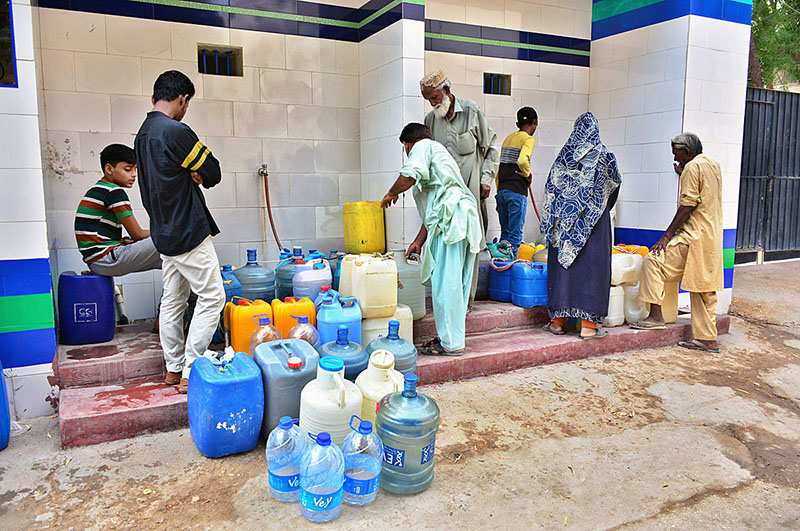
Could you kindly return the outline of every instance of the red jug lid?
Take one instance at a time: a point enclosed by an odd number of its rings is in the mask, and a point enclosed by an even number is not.
[[[302,259],[300,259],[296,261],[296,264],[306,264],[306,261]]]
[[[327,291],[331,289],[331,286],[325,285],[320,288],[321,291],[323,292]]]
[[[294,356],[288,358],[287,363],[289,368],[298,369],[298,368],[302,368],[303,362],[301,358]]]
[[[284,302],[288,303],[297,302],[297,298],[295,297],[286,297],[284,301]]]
[[[237,301],[237,305],[240,306],[246,306],[251,304],[251,301],[244,299],[242,299]]]

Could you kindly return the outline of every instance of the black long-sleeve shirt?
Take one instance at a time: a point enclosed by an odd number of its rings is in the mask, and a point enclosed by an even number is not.
[[[189,127],[159,111],[151,111],[137,133],[134,144],[140,188],[143,204],[150,218],[150,230],[155,247],[162,255],[175,256],[191,251],[210,235],[215,235],[220,232],[207,206],[201,189],[192,179],[190,173],[196,170],[203,178],[203,187],[210,188],[221,182],[221,172],[219,162]]]

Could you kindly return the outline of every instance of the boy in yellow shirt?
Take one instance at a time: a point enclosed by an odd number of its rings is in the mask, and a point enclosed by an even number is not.
[[[531,179],[530,160],[534,146],[534,140],[533,136],[538,124],[538,115],[533,107],[523,107],[517,111],[517,126],[519,130],[509,135],[502,144],[499,169],[498,168],[496,201],[501,229],[501,240],[508,241],[511,245],[515,256],[522,241],[527,205],[527,192]]]

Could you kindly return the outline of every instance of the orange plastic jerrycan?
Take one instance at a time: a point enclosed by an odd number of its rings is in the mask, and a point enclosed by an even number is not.
[[[289,332],[298,322],[297,317],[303,316],[307,316],[311,324],[316,327],[316,314],[314,302],[310,299],[306,297],[300,298],[299,300],[295,297],[288,297],[283,301],[276,299],[272,301],[273,324],[285,339]]]
[[[623,253],[630,254],[638,254],[644,258],[649,252],[649,248],[645,246],[633,245],[617,244],[612,249],[612,254],[619,254]]]
[[[258,316],[267,316],[272,320],[273,314],[271,306],[263,300],[250,300],[234,296],[231,302],[226,303],[224,310],[224,325],[230,339],[230,344],[235,351],[254,355],[250,351],[250,341],[253,333],[258,327]]]

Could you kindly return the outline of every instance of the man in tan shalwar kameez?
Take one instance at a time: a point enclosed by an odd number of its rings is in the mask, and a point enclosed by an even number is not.
[[[691,133],[683,133],[671,141],[675,162],[675,170],[680,177],[680,200],[677,213],[665,233],[653,247],[644,262],[640,287],[640,300],[651,304],[650,316],[630,327],[641,329],[656,329],[665,327],[661,307],[665,296],[664,287],[667,282],[681,281],[681,288],[691,294],[692,341],[679,341],[680,346],[691,349],[718,352],[716,320],[717,291],[724,289],[723,270],[723,242],[720,164],[702,154],[702,145],[698,137]]]

